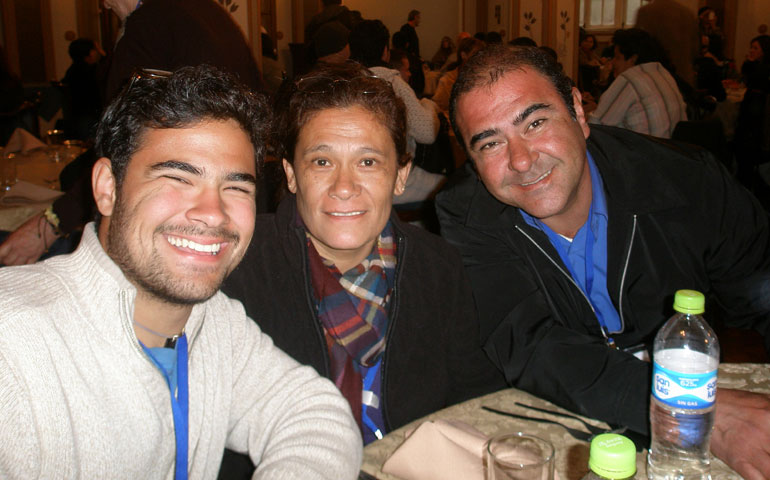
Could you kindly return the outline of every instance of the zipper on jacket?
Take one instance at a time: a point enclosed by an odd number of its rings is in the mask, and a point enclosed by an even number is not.
[[[570,274],[563,269],[531,236],[517,225],[514,227],[531,242],[574,286],[579,292],[589,306],[594,315],[598,318],[595,309],[586,295]],[[600,330],[606,341],[609,342],[610,340],[604,328],[603,329],[600,324]]]
[[[618,333],[622,333],[625,327],[625,323],[623,313],[623,302],[624,284],[630,260],[630,257],[634,241],[637,224],[637,215],[633,214],[633,222],[630,240],[628,246],[624,267],[621,275],[621,279],[618,304],[619,302],[619,315],[621,323],[621,329]]]
[[[385,334],[386,341],[389,341],[396,322],[398,311],[398,301],[397,303],[400,279],[400,272],[403,265],[403,260],[405,257],[406,245],[406,241],[402,234],[396,231],[397,226],[393,225],[396,238],[397,258],[396,270],[394,276],[394,282],[389,313],[390,318],[388,327]],[[383,419],[387,432],[391,432],[391,424],[388,414],[386,396],[387,388],[386,390],[387,381],[386,373],[387,367],[388,349],[386,343],[386,348],[382,355],[381,380],[381,393],[380,391]]]

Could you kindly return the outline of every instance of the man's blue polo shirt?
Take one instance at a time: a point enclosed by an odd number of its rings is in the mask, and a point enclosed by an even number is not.
[[[600,324],[607,333],[615,333],[621,330],[620,318],[610,298],[607,288],[607,241],[608,213],[605,193],[601,176],[590,153],[587,152],[588,163],[592,188],[592,201],[588,221],[579,230],[571,241],[553,231],[541,221],[520,210],[525,221],[530,225],[541,230],[546,234],[568,268],[573,278],[589,299],[597,315]],[[587,226],[590,220],[590,232]]]

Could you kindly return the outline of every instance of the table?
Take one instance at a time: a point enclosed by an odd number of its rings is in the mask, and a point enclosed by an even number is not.
[[[574,428],[584,429],[579,422],[531,411],[514,405],[516,401],[530,405],[570,413],[549,402],[517,389],[507,389],[467,401],[436,412],[393,431],[380,440],[365,446],[362,470],[382,480],[398,480],[398,478],[381,472],[381,466],[405,438],[405,434],[425,421],[440,419],[453,419],[468,423],[487,435],[519,430],[540,436],[552,442],[557,449],[556,468],[562,479],[579,480],[588,470],[589,443],[573,439],[562,427],[505,417],[480,409],[482,405],[529,416],[554,419]],[[724,364],[719,366],[718,386],[770,394],[770,364]],[[717,480],[738,479],[742,478],[720,460],[713,457],[712,466],[712,479]],[[637,454],[637,478],[645,478],[647,450]],[[609,429],[606,423],[583,417],[590,424]]]
[[[18,180],[23,180],[40,186],[58,188],[59,184],[59,175],[65,166],[82,152],[82,147],[67,147],[61,156],[62,162],[52,162],[49,158],[45,149],[38,149],[25,153],[16,153],[17,175]],[[46,209],[50,202],[8,206],[0,203],[0,230],[13,231],[28,219]]]

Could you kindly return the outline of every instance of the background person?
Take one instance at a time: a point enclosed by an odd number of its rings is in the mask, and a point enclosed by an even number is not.
[[[666,68],[667,60],[662,47],[645,31],[639,29],[617,30],[613,36],[613,42],[615,51],[612,63],[615,78],[608,88],[599,99],[598,104],[590,113],[588,119],[590,123],[620,127],[662,138],[670,138],[675,127],[680,121],[687,120],[686,105],[675,79]]]
[[[460,249],[473,289],[485,349],[510,384],[585,415],[647,434],[652,366],[632,353],[650,350],[654,335],[671,314],[672,296],[681,287],[699,290],[712,302],[706,309],[730,326],[757,329],[770,347],[770,220],[756,199],[735,182],[711,154],[622,129],[587,125],[580,93],[547,55],[533,48],[505,49],[489,47],[470,58],[461,72],[453,92],[451,117],[458,139],[473,159],[461,178],[436,198],[444,238]],[[717,394],[712,452],[745,477],[760,480],[770,467],[770,396],[720,388]]]
[[[241,300],[279,347],[334,381],[350,403],[367,443],[413,420],[458,401],[499,388],[501,380],[479,348],[470,291],[457,253],[438,237],[400,221],[392,211],[393,197],[403,192],[409,169],[404,106],[387,83],[354,63],[339,65],[326,65],[286,86],[275,100],[278,111],[275,143],[279,150],[291,192],[279,206],[275,215],[258,216],[254,239],[245,258],[226,283],[224,291]]]

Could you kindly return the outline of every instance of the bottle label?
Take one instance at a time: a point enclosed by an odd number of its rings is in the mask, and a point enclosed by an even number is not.
[[[717,369],[704,373],[682,373],[667,369],[654,362],[652,392],[656,399],[669,406],[681,409],[704,409],[712,406],[715,402],[717,383]]]

